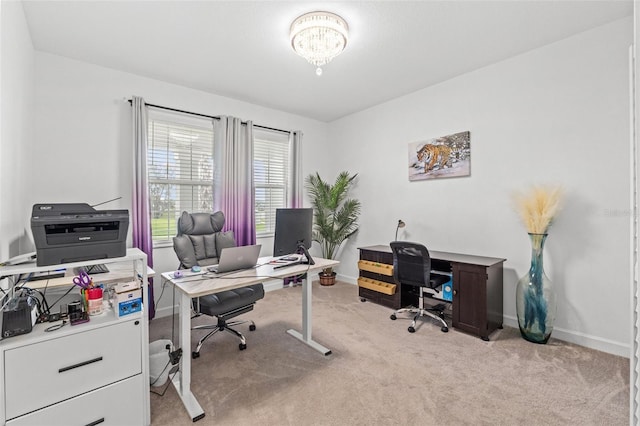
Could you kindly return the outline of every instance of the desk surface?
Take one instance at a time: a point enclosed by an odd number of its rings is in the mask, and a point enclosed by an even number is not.
[[[176,279],[172,276],[174,271],[162,273],[162,277],[170,282],[178,289],[190,297],[194,298],[214,293],[264,282],[270,279],[275,279],[298,275],[338,265],[339,261],[321,258],[314,258],[315,264],[313,265],[299,264],[277,269],[273,269],[275,265],[269,263],[274,257],[263,257],[258,260],[259,267],[252,269],[239,271],[232,273],[224,273],[217,276],[212,274],[196,273],[192,273],[188,270],[183,270],[184,277]]]
[[[462,263],[489,267],[505,261],[507,259],[501,258],[497,258],[464,254],[438,251],[429,249],[429,253],[432,259],[458,263]],[[360,247],[357,249],[364,250],[393,253],[389,245],[373,245],[375,246]]]

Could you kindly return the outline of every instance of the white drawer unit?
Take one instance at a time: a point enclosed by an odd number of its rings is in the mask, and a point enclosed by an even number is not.
[[[98,390],[93,391],[6,422],[7,426],[75,426],[97,425],[104,426],[131,426],[144,424],[143,413],[136,401],[143,390],[142,376],[138,375],[107,386]]]
[[[10,419],[60,401],[141,373],[141,321],[136,319],[62,337],[5,351],[5,361],[6,417]],[[25,380],[25,372],[29,372],[36,380]]]
[[[142,311],[118,318],[110,309],[97,316],[91,316],[89,322],[75,326],[66,325],[59,330],[44,332],[51,324],[37,324],[31,333],[0,340],[0,425],[110,425],[121,426],[150,424],[147,308],[143,305]],[[148,299],[146,255],[138,249],[128,249],[126,257],[87,262],[100,263],[129,262],[129,280],[141,278],[143,301]],[[0,267],[0,276],[18,276],[40,269],[35,266]],[[75,268],[81,264],[49,265],[49,269]],[[113,268],[120,268],[122,264],[115,264]]]

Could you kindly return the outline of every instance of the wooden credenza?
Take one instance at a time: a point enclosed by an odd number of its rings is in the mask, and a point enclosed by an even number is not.
[[[489,340],[489,335],[503,325],[503,264],[506,259],[429,250],[433,270],[453,274],[452,327],[478,336],[485,340]],[[358,248],[360,253],[358,285],[360,298],[395,309],[412,305],[417,306],[417,293],[415,287],[399,285],[393,278],[393,255],[389,245],[377,245]]]

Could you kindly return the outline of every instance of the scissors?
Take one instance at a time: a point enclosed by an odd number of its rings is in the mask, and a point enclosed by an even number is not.
[[[84,289],[86,289],[90,288],[91,282],[92,281],[88,274],[84,271],[80,271],[78,276],[73,278],[73,283],[78,286]]]

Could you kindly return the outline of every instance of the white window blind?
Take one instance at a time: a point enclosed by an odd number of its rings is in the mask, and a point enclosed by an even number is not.
[[[275,226],[275,209],[286,207],[290,167],[289,160],[289,137],[287,133],[258,128],[254,128],[254,169],[255,203],[256,232],[257,236],[267,236],[273,234]]]
[[[211,212],[213,208],[213,126],[211,120],[150,109],[148,128],[148,155],[149,191],[152,218],[151,223],[154,244],[169,241],[177,232],[176,222],[182,211],[195,212]]]

